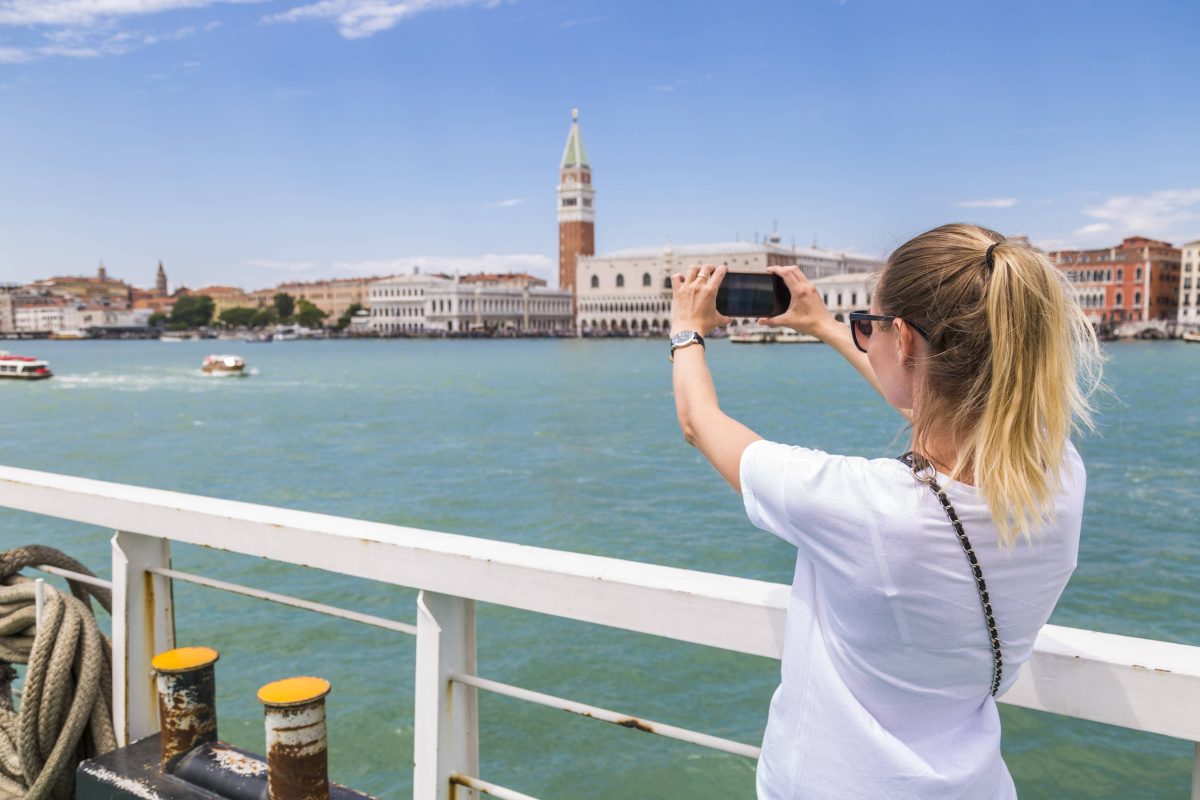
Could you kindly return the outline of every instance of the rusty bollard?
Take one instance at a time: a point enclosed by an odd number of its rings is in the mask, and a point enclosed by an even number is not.
[[[156,678],[161,734],[162,764],[166,771],[177,758],[189,752],[198,745],[215,742],[217,738],[217,719],[215,699],[215,665],[220,655],[215,649],[204,647],[184,647],[160,653],[151,660],[157,674]]]
[[[325,699],[331,688],[329,681],[313,677],[294,677],[267,684],[258,691],[258,698],[265,706],[265,718],[269,800],[329,800],[327,741],[325,714]]]

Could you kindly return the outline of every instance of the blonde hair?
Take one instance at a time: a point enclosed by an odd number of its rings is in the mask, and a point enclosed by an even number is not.
[[[1059,482],[1067,441],[1073,430],[1093,429],[1091,394],[1101,385],[1102,355],[1094,332],[1065,277],[1045,256],[1022,241],[1011,241],[992,230],[957,222],[928,231],[903,244],[890,257],[879,279],[876,295],[882,312],[917,324],[927,332],[930,354],[913,409],[913,448],[922,455],[931,436],[949,435],[957,450],[952,479],[968,475],[986,500],[1003,546],[1011,548],[1020,537],[1031,541],[1042,519],[1048,517]]]

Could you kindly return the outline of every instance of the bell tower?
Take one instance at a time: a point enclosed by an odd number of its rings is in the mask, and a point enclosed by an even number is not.
[[[168,287],[166,274],[161,259],[158,263],[158,267],[156,275],[156,293],[158,296],[165,297],[168,293]]]
[[[559,288],[571,290],[576,297],[576,264],[578,255],[595,255],[594,216],[594,190],[591,184],[591,170],[581,137],[578,119],[578,109],[572,109],[572,122],[560,167],[560,182],[557,188],[559,236]]]

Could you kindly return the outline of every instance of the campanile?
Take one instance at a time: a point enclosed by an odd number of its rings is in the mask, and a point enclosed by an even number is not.
[[[576,297],[576,262],[579,255],[595,255],[594,218],[594,190],[591,184],[591,171],[580,133],[577,108],[572,113],[572,121],[560,168],[560,182],[557,188],[558,200],[559,247],[559,288],[570,289]]]

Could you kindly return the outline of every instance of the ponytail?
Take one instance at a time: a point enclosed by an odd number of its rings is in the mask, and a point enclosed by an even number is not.
[[[1067,438],[1076,427],[1093,427],[1091,406],[1078,374],[1082,365],[1085,381],[1097,384],[1100,353],[1094,334],[1063,275],[1043,256],[1030,249],[1001,242],[993,251],[994,268],[986,282],[983,299],[991,345],[990,371],[982,417],[960,456],[960,463],[971,463],[974,481],[992,509],[1002,545],[1011,547],[1020,536],[1030,540],[1057,490]]]
[[[877,292],[883,312],[917,322],[930,331],[926,378],[914,403],[913,434],[916,449],[933,435],[950,435],[958,448],[952,478],[969,475],[989,506],[1003,546],[1012,547],[1020,537],[1030,541],[1051,509],[1065,455],[1066,442],[1073,430],[1093,428],[1090,394],[1100,386],[1101,353],[1093,331],[1064,275],[1040,252],[975,225],[952,224],[924,233],[896,249],[882,275]]]

